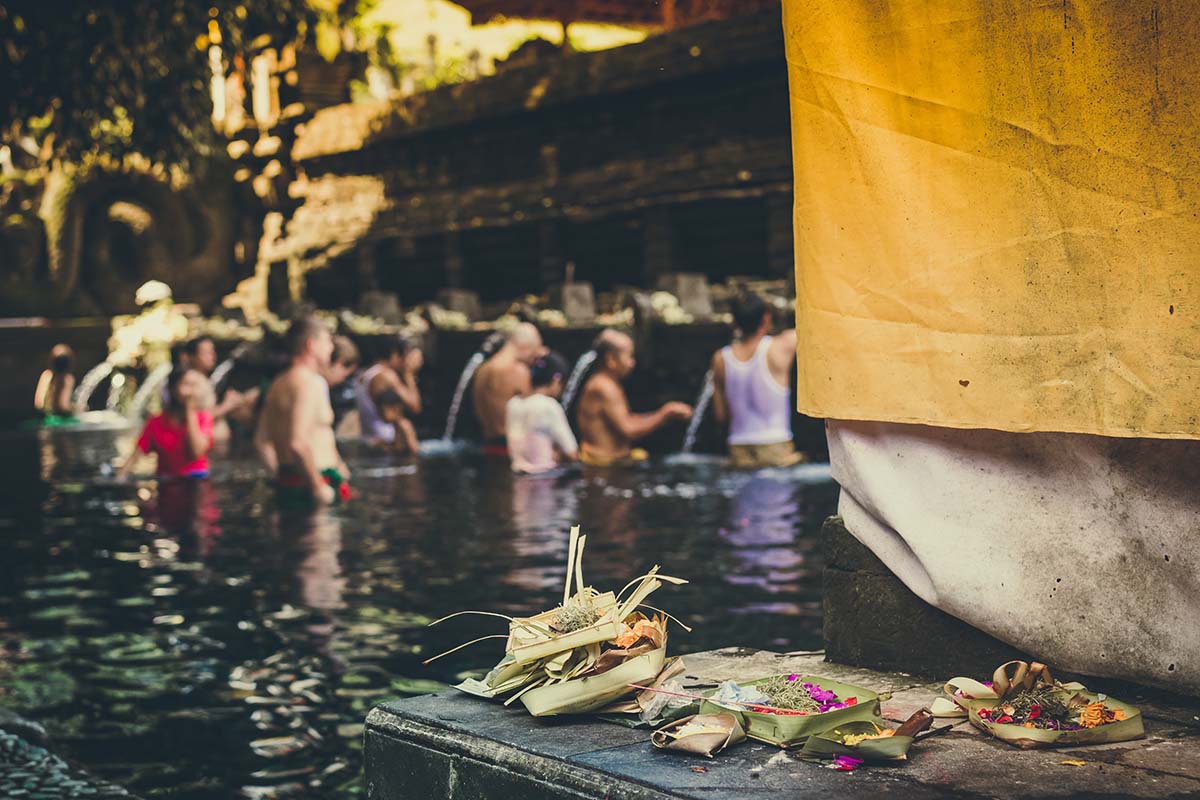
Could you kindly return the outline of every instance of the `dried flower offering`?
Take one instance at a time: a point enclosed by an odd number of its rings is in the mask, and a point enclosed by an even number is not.
[[[797,747],[815,734],[851,721],[882,722],[878,694],[866,689],[820,677],[784,674],[744,683],[726,682],[701,705],[701,713],[712,713],[719,710],[737,711],[744,718],[748,737],[783,747]]]
[[[984,684],[965,678],[955,678],[947,683],[940,708],[951,703],[976,726],[1009,743],[1022,748],[1128,741],[1144,735],[1141,713],[1136,708],[1106,695],[1091,693],[1080,683],[1061,683],[1053,679],[1048,667],[1042,664],[1013,661],[1000,666],[994,673],[992,682]]]
[[[852,696],[842,700],[835,691],[824,688],[795,674],[783,676],[774,676],[758,684],[756,688],[767,697],[768,703],[764,706],[752,707],[752,710],[764,713],[805,715],[825,712],[844,708],[857,704],[857,698]]]
[[[509,620],[509,634],[486,637],[506,639],[505,655],[483,680],[467,680],[456,687],[465,692],[488,698],[506,697],[506,706],[519,699],[533,716],[595,711],[632,692],[631,685],[653,682],[664,668],[669,614],[644,606],[645,599],[664,583],[683,584],[687,581],[660,574],[658,567],[628,583],[620,592],[600,592],[583,582],[582,558],[587,538],[575,527],[570,531],[566,580],[560,605],[529,618],[513,618],[488,612],[463,611],[432,623],[437,624],[460,614],[480,614]],[[644,607],[655,612],[651,617],[637,609]]]

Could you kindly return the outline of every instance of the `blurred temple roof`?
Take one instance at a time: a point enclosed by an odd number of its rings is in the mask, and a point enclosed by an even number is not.
[[[453,0],[471,12],[473,25],[486,24],[499,17],[558,21],[564,23],[581,22],[602,23],[670,29],[703,21],[724,18],[779,5],[779,0]]]

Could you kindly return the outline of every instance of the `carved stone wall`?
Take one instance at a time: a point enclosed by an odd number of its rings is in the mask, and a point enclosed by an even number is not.
[[[568,261],[576,264],[575,276],[604,288],[627,283],[652,284],[657,274],[688,269],[719,280],[732,275],[790,276],[792,178],[786,71],[778,10],[686,28],[605,52],[560,54],[485,79],[416,96],[401,103],[342,106],[321,110],[305,125],[292,152],[300,176],[289,191],[301,203],[272,248],[272,257],[308,273],[308,295],[320,305],[338,305],[347,292],[381,288],[397,292],[406,305],[431,298],[436,286],[463,286],[494,300],[539,291],[562,280]]]
[[[6,266],[0,284],[0,314],[61,316],[83,314],[118,314],[134,310],[134,292],[145,280],[158,279],[170,284],[179,300],[210,306],[253,269],[262,222],[255,201],[231,179],[227,163],[213,163],[183,186],[176,186],[163,176],[137,170],[107,171],[95,168],[77,172],[52,171],[31,181],[7,181],[0,196],[0,257]]]

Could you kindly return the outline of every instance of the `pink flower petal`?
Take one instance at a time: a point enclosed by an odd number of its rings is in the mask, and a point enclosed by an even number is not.
[[[853,771],[863,764],[865,760],[849,756],[840,755],[834,758],[834,768],[839,771]]]

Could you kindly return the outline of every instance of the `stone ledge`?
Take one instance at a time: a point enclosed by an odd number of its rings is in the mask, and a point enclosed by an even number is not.
[[[533,719],[523,711],[453,692],[386,703],[373,709],[367,718],[365,749],[367,796],[373,800],[496,798],[599,798],[646,800],[661,798],[794,798],[813,797],[872,798],[896,791],[906,798],[995,797],[1051,798],[1066,795],[1100,797],[1200,797],[1200,722],[1181,723],[1190,709],[1146,709],[1148,738],[1140,742],[1050,751],[1020,751],[984,737],[964,723],[917,745],[907,765],[840,773],[798,760],[776,748],[754,742],[741,744],[712,760],[663,754],[651,748],[648,731],[630,729],[586,717]],[[886,673],[824,662],[821,653],[779,654],[740,648],[685,655],[688,683],[708,683],[732,677],[748,679],[783,672],[813,673],[893,693],[884,704],[884,716],[899,721],[932,699],[941,686],[900,673]],[[1083,768],[1062,765],[1066,759],[1084,760]]]

